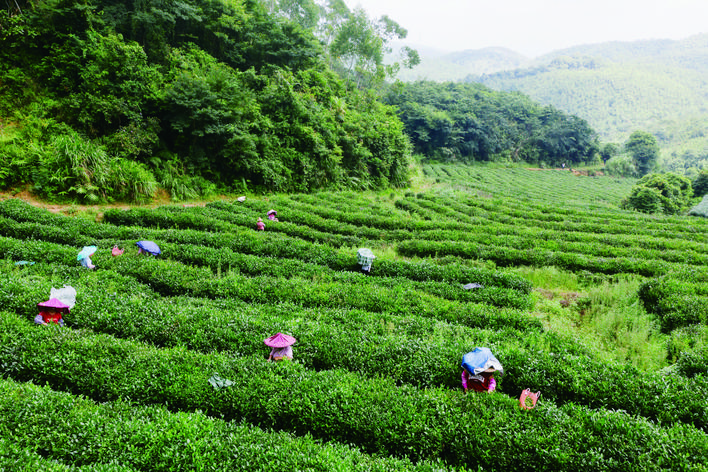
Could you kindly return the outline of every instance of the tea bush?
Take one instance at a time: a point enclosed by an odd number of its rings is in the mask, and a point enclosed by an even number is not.
[[[398,387],[385,379],[365,379],[353,373],[337,370],[310,372],[296,363],[267,363],[261,358],[197,354],[180,348],[160,349],[77,330],[36,328],[9,314],[0,318],[2,349],[0,360],[4,373],[18,381],[31,380],[102,402],[123,399],[140,404],[163,404],[172,411],[203,411],[210,416],[244,420],[255,425],[356,445],[369,453],[419,461],[439,458],[452,465],[512,470],[533,462],[545,467],[570,469],[589,464],[598,469],[613,469],[621,465],[625,470],[664,469],[659,463],[681,470],[698,467],[708,459],[708,437],[690,424],[661,425],[617,411],[595,410],[572,404],[562,407],[542,403],[530,415],[513,407],[517,400],[501,395],[468,395],[436,389],[421,390],[404,386]],[[214,390],[207,380],[215,372],[232,383],[231,387]],[[480,450],[496,451],[493,456]]]

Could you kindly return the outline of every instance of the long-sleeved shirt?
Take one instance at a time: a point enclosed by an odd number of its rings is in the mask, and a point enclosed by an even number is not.
[[[42,311],[35,317],[34,322],[37,324],[43,324],[56,323],[60,325],[60,326],[64,326],[64,322],[61,313],[58,313]]]
[[[292,359],[293,355],[292,346],[285,346],[287,347],[279,348],[272,348],[270,355],[270,358],[281,357]]]
[[[461,377],[463,389],[466,391],[470,389],[481,392],[493,392],[496,388],[496,380],[492,377],[488,375],[486,376],[481,375],[475,376],[470,375],[467,370],[463,369]]]

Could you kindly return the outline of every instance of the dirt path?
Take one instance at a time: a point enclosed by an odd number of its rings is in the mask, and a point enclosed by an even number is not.
[[[109,209],[152,208],[172,203],[165,197],[158,198],[153,202],[146,204],[131,204],[123,203],[91,205],[71,204],[60,204],[47,202],[40,199],[33,195],[28,190],[16,191],[0,192],[0,201],[15,198],[20,199],[38,207],[46,209],[52,213],[61,214],[68,216],[75,216],[78,214],[94,215],[97,222],[101,220],[104,212]],[[185,207],[200,206],[205,206],[207,202],[191,202],[180,204]]]

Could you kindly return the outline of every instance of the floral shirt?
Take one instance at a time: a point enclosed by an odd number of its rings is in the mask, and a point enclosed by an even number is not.
[[[466,391],[470,389],[481,392],[493,392],[496,388],[496,380],[492,376],[486,375],[478,375],[474,376],[469,374],[467,370],[463,369],[461,377],[463,389]]]
[[[285,346],[287,347],[279,348],[272,348],[270,355],[271,358],[280,357],[286,357],[292,359],[293,355],[292,346]]]

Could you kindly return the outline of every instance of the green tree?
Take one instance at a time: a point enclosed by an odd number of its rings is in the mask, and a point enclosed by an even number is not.
[[[661,194],[659,190],[654,188],[650,188],[643,186],[635,186],[627,199],[622,201],[621,206],[626,209],[632,209],[644,213],[655,214],[663,211]]]
[[[664,174],[649,174],[638,180],[630,195],[621,205],[625,208],[629,208],[648,213],[662,212],[666,214],[678,214],[688,209],[693,195],[693,191],[690,180],[683,176],[671,173]]]
[[[701,197],[708,194],[708,170],[704,169],[700,171],[700,172],[692,182],[693,191],[695,196]]]
[[[610,159],[605,166],[605,172],[609,175],[620,177],[634,177],[637,172],[632,159],[626,154],[621,154]]]
[[[272,14],[286,18],[300,25],[303,29],[312,30],[317,26],[320,16],[320,8],[314,0],[268,0],[265,2],[268,9]]]
[[[599,150],[599,154],[602,160],[604,165],[606,165],[608,160],[612,159],[615,156],[619,154],[620,150],[619,146],[614,143],[604,143]]]
[[[647,132],[638,130],[633,132],[625,143],[625,149],[631,156],[637,170],[639,176],[644,176],[653,170],[656,166],[659,157],[660,149],[655,136]]]
[[[549,106],[544,108],[541,120],[542,127],[539,131],[538,146],[541,152],[540,159],[555,166],[565,163],[572,165],[591,162],[599,149],[598,136],[585,120],[574,116],[569,116],[553,107]]]
[[[411,68],[419,63],[420,59],[416,51],[408,47],[402,49],[403,59],[401,63],[384,64],[385,55],[393,52],[390,44],[392,40],[404,39],[407,35],[407,31],[387,16],[371,21],[363,8],[357,8],[352,11],[343,10],[339,4],[335,2],[332,12],[332,20],[337,25],[326,31],[331,40],[328,49],[331,67],[349,82],[359,87],[373,88],[382,85],[387,77],[394,77],[400,69],[402,62],[404,67]],[[345,15],[344,22],[336,16]]]

